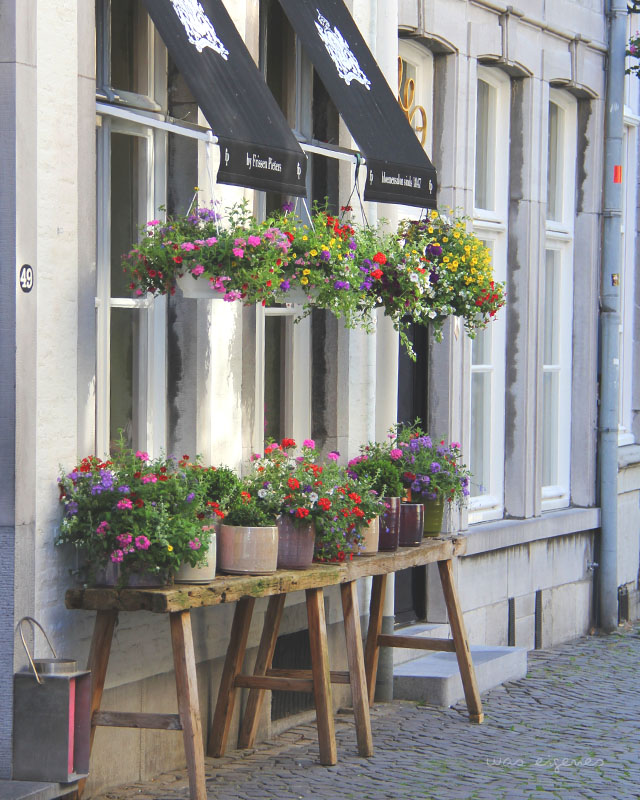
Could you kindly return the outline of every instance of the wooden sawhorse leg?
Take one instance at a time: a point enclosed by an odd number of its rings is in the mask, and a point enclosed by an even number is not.
[[[449,620],[452,633],[452,640],[446,639],[424,638],[381,634],[382,618],[386,575],[373,576],[370,611],[370,618],[365,650],[365,665],[369,702],[373,704],[378,663],[379,647],[383,646],[436,651],[455,652],[459,666],[470,722],[482,723],[484,716],[462,613],[454,580],[451,558],[437,562]]]
[[[337,749],[336,745],[328,651],[327,634],[323,592],[322,588],[306,589],[306,599],[313,679],[313,689],[315,702],[321,765],[331,766],[337,764]]]
[[[182,730],[189,778],[191,800],[206,800],[206,790],[204,768],[204,756],[197,687],[195,659],[191,626],[190,610],[170,613],[170,622],[179,715],[112,711],[103,713],[100,709],[114,629],[118,616],[118,611],[98,611],[95,623],[87,668],[92,671],[91,720],[90,746],[92,748],[96,726],[144,728],[167,730]],[[86,781],[79,782],[77,793],[78,798],[84,789]]]
[[[452,562],[450,559],[437,562],[450,625],[470,720],[479,724],[483,722],[484,716],[474,669],[465,625],[459,602],[457,590],[453,576]]]
[[[359,754],[364,757],[370,757],[373,753],[373,745],[369,709],[369,702],[363,652],[359,610],[355,580],[340,585],[347,652],[347,656]]]

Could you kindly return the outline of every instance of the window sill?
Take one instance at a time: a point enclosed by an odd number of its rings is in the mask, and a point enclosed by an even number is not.
[[[570,508],[558,511],[546,512],[541,516],[527,519],[512,519],[486,523],[477,523],[463,533],[467,538],[467,556],[474,555],[496,550],[523,545],[532,542],[598,529],[600,525],[600,508]]]

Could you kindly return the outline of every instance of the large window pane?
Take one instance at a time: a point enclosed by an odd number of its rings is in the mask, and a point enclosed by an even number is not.
[[[547,204],[547,219],[557,221],[563,221],[563,180],[562,182],[564,151],[563,143],[564,139],[564,111],[555,103],[549,102],[548,144]]]
[[[278,316],[265,316],[265,327],[264,399],[264,441],[271,439],[279,441],[286,435],[292,435],[284,429],[285,403],[284,378],[285,373],[284,368],[286,333],[286,318]]]
[[[542,438],[543,442],[542,463],[542,486],[556,486],[559,482],[558,468],[559,388],[559,373],[555,371],[545,371],[543,375],[543,415]]]
[[[474,202],[476,208],[495,210],[495,157],[496,93],[495,89],[483,80],[478,80],[477,87],[476,147],[475,170],[475,189]]]
[[[471,483],[471,496],[474,497],[488,494],[490,490],[491,421],[491,384],[492,376],[490,372],[474,372],[471,379],[471,406],[472,412],[471,431],[470,466],[473,477]]]
[[[148,17],[141,0],[111,0],[111,86],[118,89],[142,95],[151,95],[148,77],[148,65],[145,57],[148,51]]]

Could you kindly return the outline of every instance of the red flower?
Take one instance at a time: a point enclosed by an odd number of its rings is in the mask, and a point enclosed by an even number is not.
[[[318,500],[318,505],[322,510],[327,511],[331,507],[331,503],[329,499],[327,498],[322,498]]]
[[[140,473],[139,471],[134,473],[134,478],[139,479],[141,478],[141,471]]]
[[[341,550],[338,554],[338,560],[341,562],[345,560],[346,556],[345,552]]]
[[[361,501],[361,497],[356,493],[355,492],[351,492],[348,496],[354,503],[359,504]]]
[[[281,443],[281,448],[284,449],[296,447],[296,444],[294,439],[290,438],[283,438],[282,442]]]
[[[180,256],[177,256],[173,257],[173,259],[176,264],[180,264],[183,262],[183,258]]]
[[[364,517],[364,512],[357,506],[353,508],[351,512],[353,516],[360,518]]]
[[[385,265],[387,261],[387,258],[385,254],[381,252],[377,252],[373,257],[373,261],[381,265]]]
[[[294,490],[299,488],[300,486],[299,482],[296,478],[290,477],[287,482],[290,489]]]
[[[374,280],[379,280],[383,275],[383,271],[379,269],[375,269],[370,273],[372,278],[376,279]]]
[[[310,513],[308,509],[298,507],[295,513],[295,516],[302,519],[307,517]]]
[[[137,498],[135,501],[135,503],[136,507],[141,508],[144,506],[144,502],[141,498]]]

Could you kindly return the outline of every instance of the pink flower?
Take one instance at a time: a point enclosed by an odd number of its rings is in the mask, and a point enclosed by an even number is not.
[[[251,235],[250,235],[247,240],[249,245],[256,247],[261,243],[261,240],[259,236]]]
[[[158,220],[152,220],[148,222],[147,221],[147,226],[156,226],[160,224],[160,221]]]
[[[340,458],[340,454],[335,451],[331,451],[326,457],[330,459],[337,462]]]
[[[190,242],[185,242],[180,245],[180,249],[184,251],[191,251],[196,249],[196,245]]]
[[[239,299],[242,297],[242,293],[237,290],[231,290],[225,294],[223,300],[227,302],[231,302]]]
[[[109,530],[110,526],[108,522],[107,521],[103,521],[101,522],[100,522],[96,529],[96,532],[100,535],[105,535],[108,530]]]
[[[147,536],[143,535],[135,536],[135,545],[138,550],[148,550],[151,543]]]
[[[125,533],[123,534],[119,534],[116,538],[119,544],[122,546],[130,545],[133,540],[132,533]]]
[[[215,279],[211,278],[210,281],[211,287],[220,292],[225,292],[226,290],[224,284],[225,282],[231,279],[227,276],[220,276]]]
[[[158,480],[157,475],[156,475],[152,473],[151,474],[145,475],[142,477],[141,481],[143,484],[156,483]]]
[[[303,442],[303,447],[309,448],[311,449],[315,449],[315,441],[310,439],[305,439]]]
[[[257,453],[252,454],[252,455],[250,460],[253,461],[259,460],[261,457],[261,455]]]
[[[401,458],[403,454],[402,450],[395,448],[390,451],[390,456],[392,460],[397,460]]]
[[[243,248],[239,247],[234,247],[232,253],[238,258],[243,258],[244,254]]]
[[[234,244],[239,247],[245,246],[246,242],[245,239],[241,238],[237,238],[234,240]]]
[[[124,555],[123,551],[119,549],[115,550],[111,553],[110,558],[113,563],[119,563],[123,561]]]
[[[192,274],[192,275],[197,276],[201,275],[204,271],[204,266],[199,264],[198,264],[191,270]]]
[[[146,452],[138,450],[135,454],[136,457],[144,461],[148,460],[150,455]]]
[[[195,537],[194,540],[188,542],[190,549],[195,550],[199,550],[201,547],[201,543],[197,537]]]
[[[119,500],[117,504],[117,508],[122,510],[127,509],[132,509],[133,505],[131,500],[127,498],[126,498]]]
[[[211,247],[211,246],[215,245],[218,241],[216,237],[210,237],[205,240],[205,241],[207,245]]]

